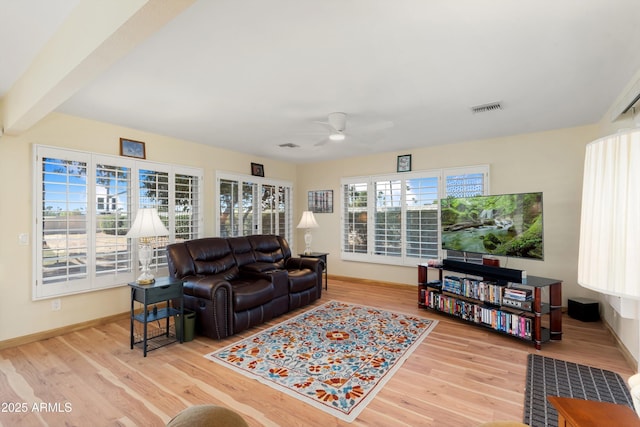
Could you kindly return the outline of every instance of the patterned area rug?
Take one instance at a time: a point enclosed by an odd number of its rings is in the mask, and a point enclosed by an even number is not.
[[[605,370],[542,356],[531,353],[528,357],[527,377],[524,407],[524,423],[534,427],[558,427],[557,411],[546,399],[547,395],[567,397],[628,405],[633,409],[633,401],[626,383],[619,374]]]
[[[249,376],[346,421],[353,421],[375,395],[436,325],[437,321],[414,316],[394,313],[369,307],[331,301],[222,349],[204,356],[214,361]]]

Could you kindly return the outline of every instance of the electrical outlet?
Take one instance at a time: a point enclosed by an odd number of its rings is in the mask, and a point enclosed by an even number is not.
[[[57,298],[51,301],[51,307],[52,311],[57,311],[61,310],[61,299]]]

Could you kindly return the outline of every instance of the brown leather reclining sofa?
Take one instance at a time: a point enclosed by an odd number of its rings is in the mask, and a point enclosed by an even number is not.
[[[203,238],[167,245],[167,256],[170,276],[184,281],[184,308],[196,312],[196,333],[216,339],[221,339],[265,322],[275,317],[310,303],[321,297],[323,261],[313,258],[293,258],[287,240],[275,235],[254,235],[245,237],[225,238]]]

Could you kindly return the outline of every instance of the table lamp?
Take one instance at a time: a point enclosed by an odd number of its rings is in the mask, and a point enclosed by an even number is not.
[[[305,229],[305,233],[304,237],[305,243],[305,249],[304,254],[307,255],[311,254],[311,247],[312,237],[310,229],[313,228],[318,228],[319,226],[314,217],[313,212],[309,211],[304,211],[301,219],[297,227]]]
[[[126,237],[139,239],[139,249],[138,254],[141,267],[141,273],[136,282],[139,284],[150,284],[155,282],[154,276],[150,271],[149,267],[152,257],[152,251],[151,242],[158,236],[168,236],[169,232],[160,219],[155,208],[143,208],[138,211],[133,224],[131,228],[126,235]]]

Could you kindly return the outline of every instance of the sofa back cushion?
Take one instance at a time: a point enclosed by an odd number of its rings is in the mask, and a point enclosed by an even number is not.
[[[285,263],[285,257],[279,236],[273,235],[252,235],[247,237],[250,242],[253,249],[255,260],[258,262],[263,262],[276,264],[277,268],[283,268]]]
[[[241,267],[250,264],[255,263],[256,261],[252,247],[247,237],[235,237],[227,239],[233,254],[236,260],[238,267]]]
[[[190,253],[189,252],[185,243],[176,243],[167,245],[166,249],[167,253],[167,258],[169,273],[171,277],[180,279],[187,276],[195,275],[195,267]]]
[[[194,268],[197,275],[216,275],[226,280],[232,280],[237,278],[239,274],[238,267],[227,240],[223,238],[203,238],[189,241],[185,243],[193,261]]]
[[[280,236],[277,236],[281,247],[282,253],[284,257],[285,261],[290,258],[292,257],[291,250],[286,239]]]

